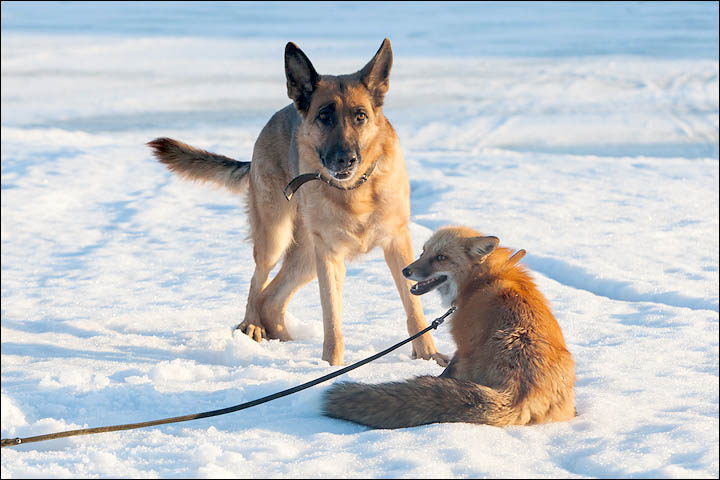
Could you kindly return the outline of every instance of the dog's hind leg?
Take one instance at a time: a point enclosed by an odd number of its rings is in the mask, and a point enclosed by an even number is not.
[[[258,300],[262,292],[268,284],[268,275],[291,244],[293,239],[292,231],[293,213],[291,206],[277,208],[272,211],[259,212],[256,207],[255,193],[251,184],[249,193],[248,206],[248,212],[253,243],[253,254],[255,262],[255,270],[250,285],[244,320],[236,328],[240,330],[258,342],[267,337],[267,331],[261,320]]]
[[[238,329],[258,342],[267,337],[267,333],[261,321],[257,308],[257,298],[267,284],[267,280],[270,272],[279,259],[269,260],[268,257],[258,252],[259,248],[254,248],[253,251],[256,262],[254,273],[251,280],[244,319],[243,322],[237,325],[235,329]]]
[[[288,250],[283,259],[282,265],[278,273],[260,295],[258,302],[261,320],[269,338],[276,338],[284,341],[292,339],[286,328],[284,318],[288,304],[293,294],[300,288],[316,277],[314,253],[311,241],[307,237],[302,226],[298,226],[299,231],[295,231],[295,241]]]

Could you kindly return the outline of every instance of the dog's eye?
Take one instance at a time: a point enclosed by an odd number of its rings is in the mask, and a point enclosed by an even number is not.
[[[330,119],[330,115],[327,111],[323,111],[318,114],[317,118],[321,123],[325,124],[329,123]]]
[[[357,112],[355,118],[356,122],[361,123],[362,123],[367,119],[367,115],[365,112],[359,111],[361,112]]]
[[[436,261],[442,261],[447,260],[447,257],[443,255],[437,255],[435,258]]]

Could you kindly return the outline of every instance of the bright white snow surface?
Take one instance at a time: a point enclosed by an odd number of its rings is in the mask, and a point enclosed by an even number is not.
[[[288,322],[296,341],[255,343],[231,328],[242,319],[253,263],[243,198],[206,185],[185,182],[153,159],[144,142],[165,135],[242,160],[249,160],[255,138],[272,113],[287,104],[282,55],[286,41],[296,41],[322,73],[351,73],[370,59],[386,35],[393,41],[395,59],[385,111],[401,138],[411,182],[413,244],[417,253],[434,228],[460,223],[499,237],[505,246],[527,249],[526,263],[551,304],[576,362],[577,419],[561,424],[504,428],[464,424],[438,424],[393,431],[374,430],[320,415],[320,398],[329,383],[235,414],[168,426],[60,440],[2,449],[2,477],[718,477],[718,3],[504,4],[243,4],[185,3],[49,4],[2,2],[2,437],[28,436],[70,429],[143,421],[227,407],[279,391],[336,370],[320,360],[322,331],[317,281],[301,289],[290,304]],[[343,320],[347,363],[358,361],[406,337],[403,309],[380,250],[347,265]],[[443,371],[436,363],[411,359],[408,346],[336,380],[383,382]],[[437,296],[422,297],[428,321],[444,312]],[[447,325],[434,334],[441,352],[454,352]]]

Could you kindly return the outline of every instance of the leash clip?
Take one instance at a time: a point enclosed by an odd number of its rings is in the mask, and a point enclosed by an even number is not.
[[[447,317],[456,311],[457,307],[456,306],[452,306],[447,312],[440,317],[434,320],[431,325],[432,328],[435,329],[444,322],[445,318]]]

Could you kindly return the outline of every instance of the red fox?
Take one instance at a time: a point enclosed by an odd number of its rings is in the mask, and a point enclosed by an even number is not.
[[[437,289],[445,303],[458,307],[450,319],[450,329],[458,350],[441,376],[420,376],[410,380],[374,385],[355,383],[336,383],[324,395],[323,413],[327,416],[349,420],[376,428],[401,428],[439,422],[461,422],[487,424],[496,426],[519,425],[568,420],[575,416],[573,385],[575,380],[573,359],[566,347],[560,327],[553,315],[547,301],[537,288],[526,268],[517,262],[526,254],[523,249],[512,255],[512,250],[498,246],[498,238],[481,234],[467,227],[442,227],[426,242],[421,257],[403,270],[404,277],[417,282],[410,291],[417,296]]]

